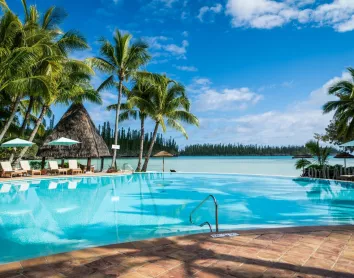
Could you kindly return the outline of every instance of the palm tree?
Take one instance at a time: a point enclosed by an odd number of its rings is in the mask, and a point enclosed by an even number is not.
[[[119,117],[124,84],[123,83],[136,75],[139,69],[148,62],[151,58],[147,51],[148,45],[142,42],[137,42],[131,43],[132,35],[128,34],[123,34],[118,30],[116,30],[113,38],[114,44],[105,39],[100,40],[101,47],[100,50],[101,57],[97,57],[89,59],[93,66],[109,75],[109,77],[102,83],[98,89],[98,91],[113,87],[118,88],[118,97],[115,121],[114,144],[117,145],[118,143]],[[117,153],[115,148],[113,151],[112,167],[116,167],[116,161]]]
[[[334,118],[338,128],[338,132],[345,138],[351,137],[354,133],[354,68],[347,68],[351,76],[352,80],[350,81],[343,80],[338,82],[331,87],[330,87],[328,92],[330,95],[334,95],[339,98],[336,100],[327,102],[323,107],[324,113],[329,113],[334,111]]]
[[[32,142],[34,139],[43,120],[51,105],[61,103],[68,105],[71,103],[82,103],[85,101],[89,101],[93,103],[100,104],[102,103],[101,97],[97,91],[93,89],[90,83],[90,79],[93,72],[89,66],[79,61],[72,60],[68,60],[65,64],[57,80],[58,86],[51,93],[48,97],[42,99],[42,107],[39,116],[29,137],[28,141]],[[26,146],[21,152],[19,156],[15,162],[19,162],[28,149]]]
[[[326,165],[328,163],[328,159],[330,155],[330,151],[331,151],[330,147],[321,147],[319,143],[319,140],[315,141],[316,140],[311,140],[305,144],[305,146],[308,150],[311,155],[315,156],[317,161],[316,162],[315,164],[322,167]]]
[[[149,82],[143,78],[139,78],[135,80],[135,84],[132,90],[127,93],[128,99],[126,104],[122,104],[121,108],[124,112],[120,114],[119,120],[122,121],[131,118],[135,119],[140,118],[140,142],[138,162],[136,172],[140,172],[141,170],[144,148],[145,126],[145,122],[148,116],[146,109],[145,104],[148,103],[151,96],[154,88],[151,82],[153,82],[152,80]],[[136,101],[136,104],[135,108],[130,99],[133,97],[141,99],[146,101]],[[106,107],[109,111],[118,109],[116,104]]]
[[[181,85],[163,75],[157,78],[152,88],[153,92],[147,100],[138,96],[134,96],[130,98],[130,102],[134,105],[139,106],[144,105],[146,114],[154,120],[155,124],[152,140],[146,155],[142,171],[146,172],[149,160],[151,156],[159,127],[161,127],[164,132],[166,131],[166,125],[180,132],[188,139],[188,136],[181,122],[194,125],[199,126],[199,122],[195,115],[190,112],[190,102],[185,93],[185,88]]]
[[[49,42],[44,36],[38,36],[39,40],[35,43],[29,45],[24,28],[24,27],[19,19],[9,9],[4,9],[5,12],[0,21],[0,92],[3,94],[8,94],[12,100],[12,105],[11,112],[0,133],[0,141],[2,140],[15,117],[21,100],[25,92],[32,90],[42,91],[44,93],[48,92],[50,85],[50,80],[46,77],[33,74],[33,68],[37,65],[45,51],[49,51],[50,47]],[[0,4],[3,5],[3,0]]]

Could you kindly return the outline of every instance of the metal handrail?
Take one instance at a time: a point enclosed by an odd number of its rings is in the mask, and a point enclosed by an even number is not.
[[[218,219],[218,204],[216,199],[213,195],[209,195],[190,213],[190,222],[191,224],[195,224],[192,219],[192,217],[193,213],[197,210],[210,198],[212,198],[214,202],[215,208],[215,214],[216,232],[220,231],[219,230]],[[200,226],[205,226],[203,225],[208,224],[211,231],[212,231],[211,226],[209,223],[210,222],[205,222]]]

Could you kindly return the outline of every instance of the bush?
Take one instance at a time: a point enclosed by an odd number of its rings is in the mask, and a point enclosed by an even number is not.
[[[40,161],[30,161],[29,163],[32,169],[39,170],[41,169],[42,162]],[[47,162],[45,165],[45,169],[46,167]]]

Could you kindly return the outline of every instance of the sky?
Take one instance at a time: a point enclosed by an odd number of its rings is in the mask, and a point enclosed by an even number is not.
[[[169,130],[165,136],[175,138],[181,147],[197,143],[235,143],[269,145],[301,145],[313,137],[313,133],[322,133],[333,115],[323,115],[321,108],[324,103],[332,98],[326,94],[329,86],[342,79],[351,79],[345,69],[351,66],[354,55],[354,0],[348,0],[200,0],[87,0],[83,1],[63,0],[28,0],[28,4],[36,4],[41,11],[53,5],[65,9],[69,16],[62,25],[63,30],[78,30],[88,39],[91,49],[78,53],[73,53],[73,57],[82,59],[99,55],[98,39],[102,37],[111,39],[116,28],[148,43],[152,59],[146,69],[152,72],[163,73],[185,85],[187,93],[192,103],[192,111],[200,120],[200,128],[187,126],[188,140],[175,131]],[[96,126],[108,120],[113,126],[115,113],[104,110],[106,105],[116,103],[117,93],[113,90],[102,93],[103,106],[85,104]],[[22,12],[20,0],[8,0],[9,6],[21,16]],[[57,122],[68,107],[59,106],[53,108]],[[106,76],[98,71],[92,83],[97,88]],[[140,123],[128,120],[120,126],[138,128]],[[151,121],[147,125],[148,132],[153,129]]]

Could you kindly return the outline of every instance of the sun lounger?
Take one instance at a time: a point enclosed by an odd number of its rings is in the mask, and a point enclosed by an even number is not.
[[[58,165],[57,161],[49,161],[49,173],[52,174],[66,174],[68,173],[68,169],[60,169],[58,166]]]
[[[73,174],[71,175],[77,174],[81,174],[83,173],[81,169],[79,168],[76,160],[70,160],[68,161],[69,165],[69,174]]]
[[[37,170],[31,169],[30,165],[28,161],[20,161],[20,165],[22,169],[23,170],[27,172],[27,174],[29,174],[33,176],[34,175],[41,175],[41,171],[39,170]]]
[[[341,175],[339,178],[339,179],[351,181],[354,180],[354,175]]]
[[[10,162],[1,162],[2,174],[1,176],[4,177],[10,177],[12,178],[14,176],[24,176],[22,175],[27,174],[27,172],[23,170],[14,170],[12,167]]]

